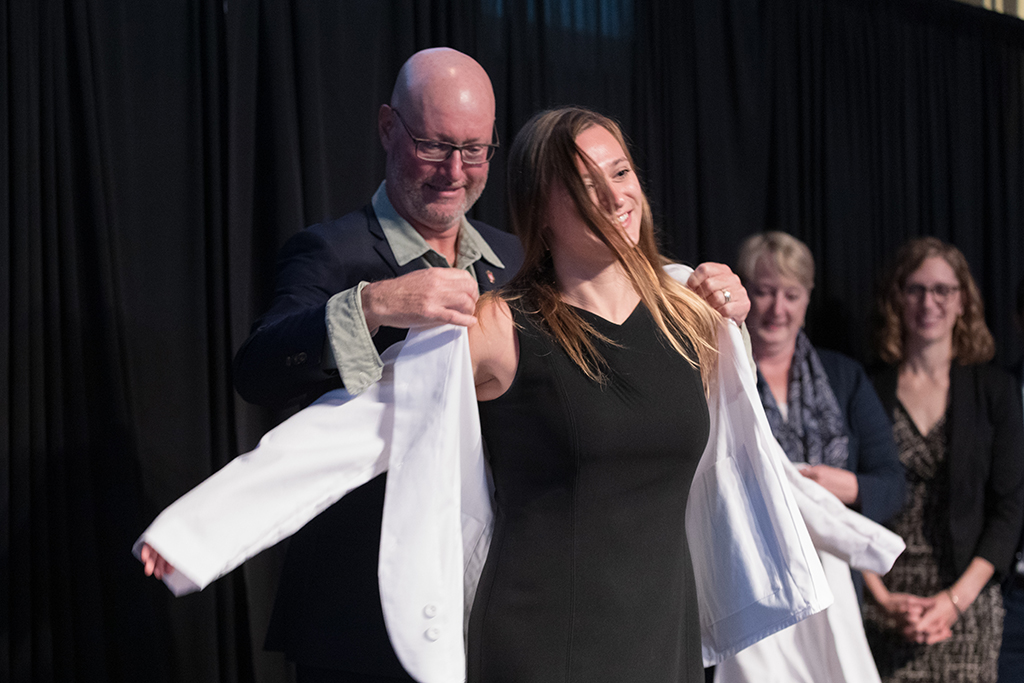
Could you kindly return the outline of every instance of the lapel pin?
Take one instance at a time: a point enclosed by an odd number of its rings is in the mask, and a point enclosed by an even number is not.
[[[495,277],[493,273],[489,268],[486,272],[486,275],[490,284],[494,284],[495,282]]]

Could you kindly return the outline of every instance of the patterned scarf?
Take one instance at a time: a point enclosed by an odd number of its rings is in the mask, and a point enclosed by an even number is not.
[[[798,333],[790,370],[788,390],[788,420],[784,419],[763,376],[758,372],[758,391],[773,433],[791,461],[827,465],[845,469],[848,461],[849,438],[846,433],[843,416],[820,359],[803,330]]]

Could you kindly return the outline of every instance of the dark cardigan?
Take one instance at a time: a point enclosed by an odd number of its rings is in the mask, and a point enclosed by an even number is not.
[[[905,475],[893,442],[891,422],[862,366],[851,358],[834,351],[816,349],[844,418],[846,432],[849,437],[849,459],[846,467],[857,476],[859,496],[857,509],[868,518],[881,523],[886,522],[902,508],[905,498]]]
[[[962,366],[954,363],[950,371],[949,406],[947,414],[948,450],[946,462],[950,477],[949,529],[952,540],[954,565],[958,573],[965,571],[973,557],[982,557],[993,564],[998,575],[1004,576],[1010,571],[1024,519],[1024,424],[1022,418],[1020,393],[1011,376],[1003,370],[991,365]],[[872,379],[888,414],[892,416],[896,407],[897,367],[887,367],[872,374]]]

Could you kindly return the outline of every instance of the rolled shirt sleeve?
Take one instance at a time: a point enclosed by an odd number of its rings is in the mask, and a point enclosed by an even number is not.
[[[324,359],[325,365],[337,368],[345,388],[352,394],[359,394],[382,377],[383,364],[376,349],[362,309],[361,291],[369,283],[362,281],[356,286],[338,293],[331,297],[326,305],[325,314],[327,329],[327,347]]]

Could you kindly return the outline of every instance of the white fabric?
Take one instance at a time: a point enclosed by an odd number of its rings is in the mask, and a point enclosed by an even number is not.
[[[881,682],[865,636],[860,609],[849,567],[885,575],[905,548],[903,540],[895,533],[846,507],[840,500],[823,487],[800,474],[799,467],[782,454],[779,459],[785,468],[793,493],[818,553],[835,601],[828,609],[755,643],[721,662],[715,669],[715,683],[873,683]]]
[[[385,367],[381,381],[355,397],[342,389],[332,391],[266,434],[255,449],[231,462],[162,512],[133,547],[136,557],[147,542],[176,568],[163,579],[176,596],[202,588],[256,554],[287,537],[347,493],[389,468],[379,560],[380,588],[386,627],[401,663],[414,678],[424,683],[447,683],[465,680],[463,624],[470,605],[463,592],[473,592],[487,554],[492,518],[483,465],[481,439],[465,328],[445,326],[412,331],[405,344],[392,347],[382,357]],[[466,492],[460,495],[460,479],[464,480]]]
[[[881,683],[865,636],[855,589],[850,574],[850,567],[843,560],[823,551],[819,556],[836,600],[828,609],[758,642],[720,663],[715,670],[715,683]]]
[[[887,573],[906,546],[898,535],[851,510],[824,488],[799,474],[797,466],[786,459],[787,469],[795,496],[816,546],[835,601],[828,609],[754,644],[720,663],[715,670],[715,683],[875,683],[880,681],[865,635],[860,609],[849,567],[881,574]]]
[[[855,569],[883,574],[888,572],[897,558],[906,547],[901,537],[883,526],[850,509],[828,490],[799,473],[800,468],[782,454],[780,458],[815,548],[830,553]]]
[[[177,568],[165,581],[176,595],[202,588],[253,555],[291,534],[339,498],[389,467],[379,566],[383,613],[396,652],[405,669],[421,683],[447,683],[465,680],[463,629],[490,539],[492,521],[465,329],[446,326],[412,331],[400,352],[385,353],[387,368],[381,382],[355,398],[343,390],[331,392],[266,435],[255,450],[236,459],[164,511],[135,544],[136,556],[146,541]],[[768,427],[738,327],[726,321],[721,327],[718,377],[709,401],[713,433],[695,476],[687,512],[687,529],[698,584],[705,664],[716,663],[739,649],[827,607],[833,599],[788,482],[784,458]],[[672,274],[684,282],[690,271],[679,267]]]
[[[493,519],[483,457],[482,440],[467,335],[464,328],[445,327],[416,334],[407,345],[409,351],[423,350],[419,353],[400,353],[395,365],[395,426],[386,485],[380,547],[378,577],[385,621],[392,644],[406,670],[422,681],[456,681],[465,679],[464,631],[489,542]]]
[[[826,608],[833,599],[788,481],[781,448],[773,437],[757,393],[755,379],[745,355],[739,328],[734,323],[724,323],[719,332],[718,372],[709,400],[711,427],[708,446],[698,465],[689,494],[686,523],[698,592],[704,665],[713,665],[761,639]]]

